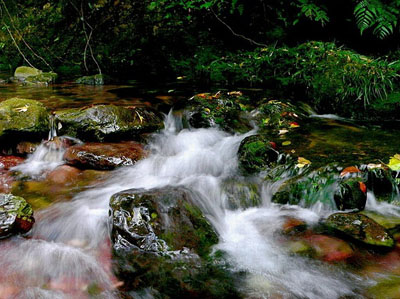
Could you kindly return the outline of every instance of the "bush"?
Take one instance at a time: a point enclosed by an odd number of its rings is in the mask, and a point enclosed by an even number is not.
[[[310,42],[291,48],[286,47],[278,48],[272,47],[255,49],[257,50],[229,54],[204,66],[203,70],[208,72],[211,81],[226,84],[237,84],[246,83],[252,85],[278,84],[288,90],[299,87],[306,91],[312,102],[318,107],[327,110],[341,111],[348,105],[354,108],[354,100],[358,102],[365,107],[377,100],[385,99],[387,95],[393,88],[398,76],[397,72],[398,66],[397,61],[391,63],[382,59],[373,59],[339,47],[333,43],[315,42]]]

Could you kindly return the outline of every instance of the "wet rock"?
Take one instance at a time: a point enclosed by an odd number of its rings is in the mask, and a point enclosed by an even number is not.
[[[41,73],[37,75],[27,77],[24,82],[26,85],[35,86],[46,86],[55,82],[58,76],[56,73],[52,72],[48,72],[44,73]]]
[[[366,245],[370,245],[390,248],[394,246],[395,242],[393,238],[384,227],[380,225],[376,222],[370,218],[362,214],[356,213],[338,213],[330,215],[326,220],[325,224],[336,231],[341,233],[358,241]]]
[[[14,177],[12,176],[11,176],[10,172],[2,170],[0,170],[0,193],[9,193],[12,189],[12,185],[14,181]]]
[[[118,277],[123,277],[125,284],[121,289],[126,292],[148,288],[156,289],[163,296],[186,298],[191,297],[222,298],[237,297],[232,285],[233,280],[221,266],[213,263],[209,256],[211,247],[218,242],[217,236],[208,222],[198,208],[192,204],[193,194],[182,188],[167,188],[147,190],[133,189],[116,194],[110,200],[110,220],[112,224],[112,239],[114,251],[114,259],[117,263],[115,271]]]
[[[251,128],[246,120],[241,117],[242,105],[249,100],[239,92],[229,93],[219,92],[215,94],[205,93],[196,95],[190,99],[188,103],[190,105],[188,118],[191,126],[195,128],[205,128],[218,126],[227,131],[246,132]]]
[[[20,81],[25,81],[28,77],[35,76],[42,74],[42,71],[32,67],[22,66],[20,66],[15,70],[14,77]]]
[[[119,143],[88,143],[81,145],[76,145],[68,148],[64,155],[64,159],[68,164],[83,168],[87,168],[105,170],[113,169],[118,167],[132,165],[146,155],[146,152],[141,144],[133,142],[123,142]]]
[[[290,217],[286,219],[282,227],[282,233],[286,235],[290,235],[295,234],[302,232],[307,228],[307,224],[302,220],[295,218]]]
[[[108,77],[108,76],[101,74],[95,74],[97,75],[88,76],[84,76],[77,79],[76,82],[77,84],[94,85],[102,85],[106,84],[110,81]]]
[[[18,165],[24,162],[26,160],[22,158],[15,156],[0,156],[0,170],[9,170],[9,169]]]
[[[64,185],[69,184],[77,180],[79,175],[81,171],[77,168],[66,165],[61,165],[49,173],[47,174],[46,178],[49,182],[57,184],[62,184]]]
[[[368,298],[375,299],[379,299],[383,298],[388,299],[395,299],[400,298],[400,279],[399,275],[391,275],[389,276],[385,276],[378,280],[377,284],[369,288],[367,292]]]
[[[41,143],[35,142],[21,141],[23,142],[19,142],[16,146],[15,152],[16,154],[25,156],[29,154],[33,153],[40,144]]]
[[[365,206],[367,198],[366,186],[362,178],[353,177],[355,178],[350,178],[340,182],[336,191],[335,190],[334,198],[337,208],[340,210],[354,209],[363,210]]]
[[[82,109],[70,109],[58,111],[55,114],[59,135],[66,135],[78,138],[85,141],[99,141],[129,139],[129,140],[143,133],[152,132],[159,129],[163,126],[162,118],[157,114],[149,109],[141,108],[132,108],[110,105],[100,105]]]
[[[30,205],[21,197],[15,196],[11,194],[0,194],[0,238],[5,238],[10,236],[16,233],[23,233],[27,232],[32,228],[34,221],[33,215],[33,211]]]
[[[381,164],[375,165],[370,163],[367,167],[367,185],[368,189],[373,191],[375,195],[380,196],[385,196],[390,198],[395,192],[397,185],[391,170],[387,167]]]
[[[11,139],[23,139],[24,137],[30,139],[38,139],[46,136],[48,132],[48,114],[46,109],[40,102],[32,100],[17,98],[12,98],[0,103],[0,139],[4,139],[7,138],[6,142],[11,142]],[[2,147],[6,146],[4,141],[3,141]]]
[[[254,135],[245,138],[241,143],[239,149],[238,153],[239,163],[239,167],[244,174],[253,174],[265,170],[273,163],[277,162],[279,157],[279,153],[274,149],[274,145],[263,135]]]
[[[354,252],[350,245],[343,240],[328,236],[322,235],[313,235],[309,237],[308,236],[307,240],[313,248],[316,257],[325,261],[330,262],[337,262],[345,260],[352,256],[353,256]]]
[[[289,242],[288,247],[290,253],[293,254],[308,257],[313,257],[316,255],[315,251],[311,245],[307,242],[303,240],[296,240],[298,241],[293,241]]]
[[[231,179],[223,182],[222,188],[227,197],[227,203],[229,208],[233,209],[254,207],[259,205],[261,203],[261,199],[259,187],[256,182],[250,182],[242,180],[239,181],[235,179]]]

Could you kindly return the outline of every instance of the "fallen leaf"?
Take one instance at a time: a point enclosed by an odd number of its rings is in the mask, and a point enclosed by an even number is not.
[[[383,168],[383,165],[381,164],[377,164],[371,163],[367,165],[367,168],[371,170],[372,169]]]
[[[288,132],[290,132],[286,129],[281,129],[283,130],[279,130],[279,135],[282,135]]]
[[[270,118],[267,118],[263,120],[264,125],[265,124],[268,124],[270,120]]]
[[[365,184],[366,183],[360,182],[359,181],[359,186],[361,191],[364,193],[368,192],[367,191],[367,188]]]
[[[287,146],[291,144],[291,141],[286,141],[282,142],[282,144],[283,146]]]
[[[296,122],[291,122],[290,124],[290,128],[296,128],[301,126]]]
[[[310,162],[309,160],[302,157],[298,157],[298,164],[296,164],[296,167],[301,168],[306,167],[304,166],[309,165],[311,164],[311,160]]]
[[[269,142],[271,146],[273,149],[277,149],[277,146],[275,142],[271,141]]]
[[[400,171],[400,154],[395,154],[394,156],[390,158],[389,164],[386,165],[393,171]]]
[[[340,174],[341,178],[342,177],[350,173],[359,173],[361,172],[358,168],[354,166],[349,166],[351,167],[346,167]]]
[[[29,106],[28,105],[24,105],[26,106],[15,108],[14,110],[18,112],[26,112],[28,110]]]

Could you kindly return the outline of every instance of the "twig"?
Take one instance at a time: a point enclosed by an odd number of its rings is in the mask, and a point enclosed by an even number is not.
[[[224,25],[234,36],[241,38],[257,46],[264,47],[268,47],[266,44],[260,43],[253,40],[241,34],[236,33],[231,27],[218,16],[212,8],[210,8],[210,10],[218,21]]]
[[[41,60],[48,66],[50,70],[54,70],[53,69],[47,61],[41,56],[36,53],[30,46],[26,41],[23,36],[19,31],[14,24],[12,20],[12,17],[4,1],[5,0],[1,0],[1,2],[3,5],[8,15],[10,22],[10,23],[13,28],[25,45],[32,53],[35,56]]]

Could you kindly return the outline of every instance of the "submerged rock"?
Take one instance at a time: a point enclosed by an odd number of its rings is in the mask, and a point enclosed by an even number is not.
[[[223,268],[213,263],[209,256],[211,246],[217,243],[218,239],[211,226],[198,208],[192,204],[193,196],[188,190],[181,188],[166,188],[147,190],[134,189],[115,194],[110,200],[110,219],[112,223],[112,239],[114,251],[114,259],[117,263],[116,268],[117,276],[123,277],[125,284],[122,289],[126,292],[148,288],[154,289],[163,296],[176,297],[234,298],[238,296],[232,286],[233,280]]]
[[[354,255],[353,249],[344,241],[340,239],[328,236],[322,235],[313,235],[309,237],[308,236],[307,240],[312,247],[315,253],[315,257],[323,260],[329,262],[337,262],[345,260],[349,258]]]
[[[97,74],[95,75],[79,77],[76,81],[77,84],[94,85],[102,85],[106,84],[109,80],[108,76],[101,74]]]
[[[20,139],[25,138],[32,139],[45,137],[48,133],[48,123],[49,123],[47,110],[40,102],[28,99],[12,98],[0,103],[0,139],[7,138],[8,143],[12,139]],[[3,142],[2,146],[6,145]]]
[[[149,109],[139,108],[132,108],[110,105],[99,105],[83,109],[69,109],[55,112],[59,135],[60,134],[66,135],[89,141],[96,141],[115,140],[124,138],[131,139],[142,133],[152,132],[163,127],[163,120],[159,115]]]
[[[274,144],[269,141],[265,136],[261,135],[254,135],[247,137],[241,142],[238,153],[239,163],[239,167],[244,174],[253,174],[267,169],[272,163],[277,162],[279,157],[279,153],[274,149]]]
[[[9,169],[22,163],[26,160],[22,158],[15,156],[0,156],[0,170],[9,170]]]
[[[377,246],[386,247],[390,248],[394,246],[395,242],[392,236],[388,233],[386,229],[370,218],[362,214],[356,213],[337,213],[331,215],[326,219],[325,224],[329,227],[364,244],[369,245]]]
[[[79,175],[81,171],[77,168],[66,165],[61,165],[56,168],[49,173],[48,173],[46,177],[49,182],[57,184],[62,184],[64,185],[72,183],[77,180]]]
[[[340,182],[336,191],[335,192],[334,198],[337,208],[340,210],[354,209],[363,210],[365,206],[367,198],[366,186],[364,182],[361,178],[353,177],[355,178],[350,178]]]
[[[34,223],[33,211],[30,205],[21,197],[15,196],[11,194],[0,194],[0,238],[5,238],[10,236],[16,233],[24,233],[29,231],[32,227]]]
[[[64,159],[68,164],[83,168],[87,168],[105,170],[113,169],[118,167],[132,165],[137,161],[143,158],[146,154],[143,145],[135,142],[122,142],[120,143],[88,143],[81,145],[76,145],[68,148],[64,155]]]

